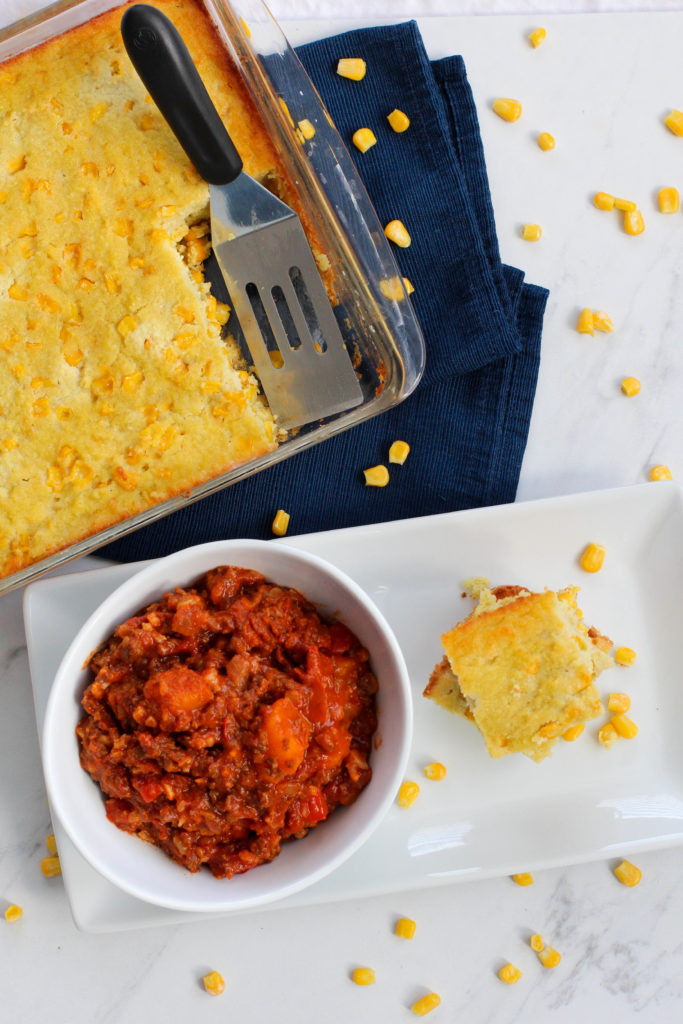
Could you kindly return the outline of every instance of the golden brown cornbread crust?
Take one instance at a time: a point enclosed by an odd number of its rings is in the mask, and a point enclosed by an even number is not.
[[[477,591],[481,604],[462,622],[441,637],[447,655],[435,668],[423,694],[453,713],[465,715],[477,725],[493,758],[520,751],[538,762],[548,755],[555,740],[569,727],[594,719],[602,712],[601,698],[593,682],[599,673],[613,663],[608,653],[612,641],[584,625],[576,603],[576,588],[535,593],[512,587],[491,589],[481,586]]]
[[[202,226],[188,234],[188,226],[201,223],[208,213],[208,186],[197,175],[131,66],[120,38],[121,6],[0,66],[0,326],[0,575],[5,575],[272,449],[278,440],[273,418],[252,377],[237,364],[236,349],[227,347],[220,334],[229,310],[217,306],[197,268],[205,251]],[[155,0],[180,31],[251,175],[279,183],[278,193],[293,206],[298,204],[246,89],[202,8],[193,0]]]

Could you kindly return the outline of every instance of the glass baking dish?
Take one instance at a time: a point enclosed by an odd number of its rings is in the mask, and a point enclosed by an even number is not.
[[[402,279],[371,202],[342,141],[304,69],[265,5],[258,0],[200,0],[252,97],[290,180],[294,182],[319,240],[331,263],[330,279],[345,342],[361,356],[355,362],[363,397],[361,404],[351,410],[309,424],[289,433],[276,449],[123,520],[0,579],[0,594],[13,588],[250,475],[396,405],[411,393],[420,379],[424,364],[424,342],[411,306],[399,283]],[[0,31],[0,63],[122,4],[117,0],[60,0]],[[313,139],[303,142],[295,136],[288,113],[295,124],[306,117],[316,127]]]

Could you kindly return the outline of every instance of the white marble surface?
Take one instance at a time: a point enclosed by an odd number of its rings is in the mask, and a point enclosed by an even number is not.
[[[67,1024],[224,1019],[293,1022],[409,1020],[412,1000],[431,988],[443,996],[434,1021],[596,1023],[611,1014],[624,1021],[675,1024],[683,1018],[683,893],[680,848],[637,854],[644,881],[632,891],[617,884],[606,861],[543,871],[531,887],[521,889],[505,878],[323,906],[108,935],[86,935],[74,929],[61,879],[43,879],[39,866],[50,824],[39,758],[19,592],[0,599],[0,899],[24,906],[23,921],[0,927],[4,1020]],[[476,8],[527,13],[503,19],[463,18],[447,23],[426,19],[422,27],[432,55],[463,52],[480,110],[503,256],[550,289],[539,391],[518,495],[523,499],[640,482],[653,462],[667,462],[678,479],[683,478],[682,348],[679,336],[683,299],[678,283],[683,217],[656,214],[652,194],[665,183],[682,187],[683,143],[667,133],[660,120],[669,108],[682,105],[679,52],[683,15],[537,17],[532,3],[507,4],[499,0]],[[598,188],[638,200],[648,227],[639,239],[622,234],[615,215],[594,211],[588,197]],[[582,305],[607,309],[618,327],[614,335],[583,339],[572,330],[576,312]],[[530,932],[539,931],[563,953],[562,964],[552,972],[541,968],[526,943]],[[495,94],[516,95],[524,102],[524,119],[513,126],[495,120],[487,105]],[[223,971],[228,987],[215,1001],[202,992],[200,977],[210,967]],[[357,964],[375,967],[378,981],[373,988],[356,988],[348,975]],[[402,943],[391,934],[399,914],[419,922],[415,940]],[[504,987],[494,973],[508,959],[525,971],[517,987]],[[629,373],[641,377],[644,390],[632,401],[619,395],[618,380]],[[542,224],[545,236],[536,246],[518,240],[519,224],[528,220]],[[550,30],[545,47],[530,53],[523,36],[539,22]],[[543,155],[531,140],[537,130],[550,130],[558,140],[557,150]],[[468,10],[464,4],[434,3],[400,8],[400,13]],[[327,28],[302,21],[287,28],[294,42]],[[0,3],[0,22],[17,13],[19,1]],[[396,5],[364,6],[378,16]],[[321,3],[305,12],[324,14],[332,6]],[[288,14],[292,6],[282,1],[275,13]],[[22,11],[39,5],[21,0]],[[569,5],[545,3],[545,11]],[[576,4],[576,10],[608,5]],[[72,568],[97,564],[88,558]]]

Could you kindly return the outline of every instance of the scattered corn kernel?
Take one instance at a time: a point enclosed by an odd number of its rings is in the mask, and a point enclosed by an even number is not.
[[[683,136],[683,112],[675,109],[674,108],[664,120],[665,125],[677,136]]]
[[[643,233],[645,226],[643,217],[641,211],[637,209],[634,211],[626,211],[624,214],[624,228],[626,233],[634,236]]]
[[[621,391],[628,397],[632,397],[638,394],[641,389],[641,383],[636,377],[628,377],[621,381]]]
[[[563,739],[568,742],[573,742],[581,735],[585,728],[585,724],[581,723],[570,727],[561,735]]]
[[[539,952],[544,948],[544,943],[541,935],[537,933],[530,936],[529,942],[531,947],[534,951]]]
[[[619,737],[619,735],[611,722],[608,722],[598,730],[598,740],[601,745],[608,749],[616,742]]]
[[[11,904],[6,909],[4,915],[8,923],[13,923],[21,919],[23,912],[22,908],[17,905]]]
[[[593,573],[599,571],[603,565],[606,551],[604,546],[592,543],[588,543],[580,559],[580,564],[582,569],[587,572]]]
[[[635,662],[637,655],[635,650],[625,646],[621,646],[616,649],[614,656],[614,658],[617,664],[625,666],[630,666]],[[617,710],[629,710],[627,708]],[[610,710],[614,710],[611,707]]]
[[[557,950],[549,946],[545,946],[542,950],[538,952],[538,956],[543,966],[549,969],[556,967],[561,962],[561,955]]]
[[[410,280],[405,277],[402,278],[405,290],[408,295],[412,294],[415,290]]]
[[[544,151],[548,151],[555,148],[555,138],[549,132],[543,132],[538,135],[537,144]]]
[[[303,119],[298,122],[298,127],[302,134],[305,140],[311,140],[315,135],[315,126],[307,119]]]
[[[583,308],[580,313],[577,320],[576,329],[578,333],[594,335],[594,323],[592,310],[588,308]]]
[[[545,27],[538,27],[529,34],[529,41],[532,47],[536,48],[542,44],[546,37],[547,33]]]
[[[391,444],[388,455],[390,463],[400,464],[404,464],[410,451],[410,446],[406,441],[396,440]]]
[[[402,111],[398,109],[395,109],[386,117],[392,129],[397,133],[402,133],[410,126],[410,118]]]
[[[364,60],[359,58],[343,58],[338,61],[336,72],[342,77],[356,81],[362,80],[366,73],[366,64]]]
[[[365,479],[366,486],[371,486],[382,487],[387,485],[389,481],[389,470],[382,464],[363,470]]]
[[[627,860],[624,860],[614,868],[614,874],[622,884],[628,887],[632,887],[638,884],[642,878],[642,872],[637,867]]]
[[[416,923],[413,919],[401,918],[396,922],[395,933],[399,937],[410,940],[414,937],[416,929]]]
[[[424,767],[424,773],[427,778],[434,781],[442,780],[446,776],[447,772],[446,768],[442,763],[434,762]]]
[[[614,198],[614,208],[623,212],[633,212],[637,210],[637,204],[633,201],[620,198]]]
[[[409,808],[414,803],[418,796],[420,791],[419,785],[412,781],[406,781],[402,783],[399,792],[397,802],[400,807]]]
[[[352,141],[355,147],[361,152],[365,152],[376,144],[377,140],[371,129],[367,128],[360,128],[352,135]]]
[[[518,120],[522,112],[522,106],[520,102],[516,100],[507,98],[498,98],[492,103],[492,108],[495,113],[505,121],[512,122]]]
[[[626,712],[630,709],[630,699],[627,694],[619,692],[609,693],[607,704],[608,710],[612,712],[622,714]]]
[[[512,878],[515,882],[517,884],[524,887],[533,884],[534,880],[532,874],[528,872],[524,872],[520,873],[514,874],[513,873]]]
[[[277,536],[283,536],[286,534],[290,520],[290,514],[280,508],[277,512],[273,520],[271,530]]]
[[[658,193],[658,200],[660,211],[667,214],[675,213],[679,210],[680,202],[680,198],[678,190],[674,187],[664,187]]]
[[[623,714],[614,714],[610,722],[618,735],[626,739],[633,739],[638,733],[638,726],[630,719]]]
[[[594,194],[594,203],[596,207],[602,210],[608,211],[614,208],[616,202],[615,197],[608,193],[600,191]]]
[[[210,995],[215,996],[222,994],[225,989],[225,983],[223,977],[219,972],[214,970],[204,975],[202,979],[205,989]]]
[[[593,312],[593,325],[596,330],[606,333],[612,333],[614,330],[614,326],[613,322],[609,316],[605,311],[599,310]]]
[[[41,860],[41,868],[42,874],[46,877],[54,877],[61,874],[61,864],[58,856],[55,855],[46,857]]]
[[[661,464],[655,466],[650,470],[649,477],[650,481],[655,481],[672,480],[672,474],[670,469],[665,465]]]
[[[536,224],[525,224],[522,229],[522,239],[529,241],[538,241],[542,235],[542,230],[540,226]]]
[[[511,963],[507,963],[498,971],[498,977],[505,983],[511,985],[517,983],[522,976],[522,971]]]
[[[46,846],[50,855],[55,856],[57,853],[57,849],[56,840],[54,834],[51,834],[46,837]]]
[[[439,1006],[441,1002],[441,1000],[438,994],[432,992],[424,996],[413,1004],[411,1008],[413,1013],[418,1016],[424,1016]]]
[[[401,248],[406,248],[410,246],[411,242],[410,236],[403,223],[399,220],[393,220],[386,225],[384,230],[385,236]]]
[[[355,969],[352,974],[352,978],[355,984],[363,986],[375,984],[376,978],[375,971],[370,968],[359,967]]]

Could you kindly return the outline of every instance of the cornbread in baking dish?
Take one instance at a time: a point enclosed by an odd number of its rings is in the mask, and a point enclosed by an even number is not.
[[[208,252],[208,186],[196,173],[129,63],[120,35],[121,6],[0,65],[0,412],[0,575],[4,576],[269,451],[277,445],[279,431],[254,379],[241,363],[237,347],[220,336],[230,310],[214,301],[200,267]],[[294,208],[299,204],[245,85],[203,8],[194,0],[156,0],[181,33],[251,175],[275,189]]]
[[[533,593],[517,586],[490,588],[487,579],[466,580],[465,589],[479,602],[467,618],[441,637],[446,655],[434,670],[423,694],[450,712],[464,715],[478,727],[493,758],[518,751],[538,762],[550,754],[552,745],[567,729],[597,717],[604,710],[594,681],[601,671],[614,664],[609,652],[613,642],[593,628],[586,627],[576,601],[577,587]]]

